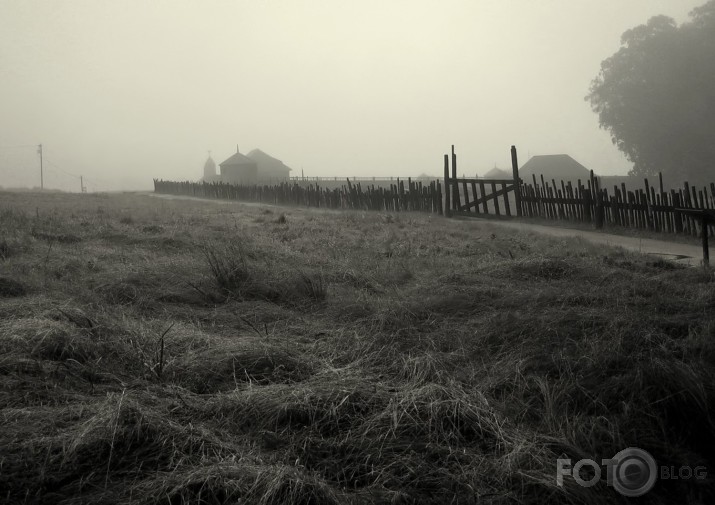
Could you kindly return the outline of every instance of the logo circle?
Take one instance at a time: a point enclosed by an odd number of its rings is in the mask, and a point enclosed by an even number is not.
[[[638,497],[648,492],[655,484],[657,477],[657,466],[654,458],[646,451],[639,448],[631,447],[618,452],[612,459],[616,461],[613,467],[613,488],[622,495],[629,497]]]

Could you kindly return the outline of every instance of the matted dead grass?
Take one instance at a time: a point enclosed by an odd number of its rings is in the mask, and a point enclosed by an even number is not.
[[[314,211],[148,198],[142,195],[4,195],[0,218],[0,499],[10,503],[224,504],[513,503],[628,503],[604,480],[587,489],[566,478],[564,488],[555,484],[557,458],[602,460],[631,445],[648,450],[661,465],[715,468],[715,388],[715,277],[711,271],[677,268],[669,262],[585,243],[496,229],[487,223],[447,220],[425,215]],[[712,479],[659,481],[641,503],[708,503],[715,498]]]

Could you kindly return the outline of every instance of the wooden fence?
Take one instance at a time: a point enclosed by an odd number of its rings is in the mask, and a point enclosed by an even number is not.
[[[644,187],[638,190],[627,191],[625,185],[613,186],[612,190],[600,187],[599,180],[591,171],[589,180],[583,183],[579,179],[575,187],[571,182],[538,179],[534,175],[530,184],[521,180],[520,191],[523,215],[527,217],[537,217],[555,220],[566,220],[585,223],[593,223],[596,228],[612,225],[642,229],[660,232],[698,235],[702,233],[702,222],[692,215],[679,209],[715,209],[715,182],[700,189],[685,182],[682,188],[665,191],[662,185],[662,177],[659,175],[658,190],[644,177]],[[710,224],[710,232],[715,231],[715,226]]]
[[[643,189],[627,190],[625,184],[601,189],[599,179],[591,172],[588,180],[573,182],[532,176],[531,181],[522,180],[519,173],[516,148],[511,148],[513,179],[457,178],[457,157],[452,146],[450,171],[450,155],[444,154],[444,180],[398,179],[392,182],[384,178],[366,178],[360,182],[350,180],[338,187],[328,184],[331,178],[324,178],[324,186],[317,181],[306,185],[305,180],[269,185],[242,186],[218,182],[208,183],[178,182],[154,180],[155,192],[207,198],[215,198],[262,203],[336,209],[353,209],[387,211],[415,211],[474,217],[490,215],[559,220],[593,224],[597,229],[609,225],[645,229],[661,232],[696,235],[702,234],[703,221],[687,210],[699,209],[707,211],[715,209],[715,183],[697,189],[686,181],[681,189],[664,190],[661,176],[656,187],[645,178]],[[715,224],[708,224],[709,231],[715,234]]]
[[[513,205],[516,217],[522,217],[522,209],[519,188],[518,166],[516,148],[512,146],[511,151],[513,170],[513,179],[457,178],[457,157],[452,146],[450,171],[450,155],[444,154],[445,211],[448,216],[474,216],[494,214],[498,216],[502,215],[500,208],[500,200],[505,215],[511,218]]]
[[[658,189],[645,177],[643,189],[628,191],[624,183],[611,189],[601,188],[599,178],[590,170],[590,177],[586,181],[577,180],[576,185],[569,181],[545,180],[542,174],[538,179],[532,175],[531,181],[520,179],[516,148],[512,145],[511,152],[513,179],[457,178],[457,157],[452,146],[450,171],[450,155],[444,154],[445,214],[476,217],[485,215],[526,217],[568,221],[593,224],[597,228],[602,228],[606,225],[646,229],[659,232],[701,235],[703,221],[687,210],[715,210],[715,183],[699,188],[692,186],[686,181],[680,189],[663,190],[662,176],[658,176]],[[715,224],[708,224],[710,233],[715,233]]]
[[[292,182],[312,182],[316,183],[323,182],[341,182],[346,179],[343,177],[309,176],[292,176],[288,179]],[[352,177],[346,178],[353,183],[358,182],[397,182],[401,179],[398,177],[361,176],[359,177]],[[427,176],[421,177],[412,177],[411,180],[417,182],[428,182],[436,179],[435,177]]]
[[[345,184],[339,188],[324,188],[317,184],[303,185],[285,182],[277,185],[236,185],[218,182],[174,182],[154,179],[155,192],[159,193],[206,198],[223,199],[279,205],[303,206],[320,208],[389,211],[416,211],[442,214],[442,188],[439,180],[433,180],[428,184],[424,184],[420,181],[414,182],[409,177],[407,181],[398,179],[387,187],[377,187],[371,184],[363,187],[361,183],[354,184],[348,179]]]

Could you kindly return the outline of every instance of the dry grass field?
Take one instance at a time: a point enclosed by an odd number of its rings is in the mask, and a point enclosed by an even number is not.
[[[580,241],[550,238],[496,228],[489,223],[448,220],[429,215],[318,211],[163,199],[140,195],[0,194],[0,503],[266,504],[630,503],[603,480],[585,488],[566,477],[563,488],[556,484],[556,459],[609,458],[630,445],[648,450],[662,466],[707,466],[706,480],[660,480],[638,503],[713,503],[715,467],[715,276],[711,273]]]

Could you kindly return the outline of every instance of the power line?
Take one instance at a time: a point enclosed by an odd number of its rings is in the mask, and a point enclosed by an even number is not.
[[[70,172],[64,169],[46,157],[46,150],[42,144],[28,144],[24,145],[0,145],[0,150],[5,149],[35,148],[37,154],[40,158],[40,163],[41,189],[44,189],[44,172],[48,172],[53,173],[59,176],[62,174],[79,180],[81,188],[87,188],[92,187],[94,191],[109,190],[105,188],[110,188],[115,186],[115,184],[97,177],[88,177]],[[19,165],[23,167],[27,167],[27,161],[18,161]]]
[[[104,187],[111,186],[109,183],[105,183],[105,181],[100,182],[96,179],[92,178],[88,178],[81,175],[75,175],[67,172],[61,169],[54,164],[50,163],[50,165],[53,165],[57,170],[51,168],[45,167],[45,171],[56,176],[68,176],[76,179],[80,181],[80,188],[84,188],[85,193],[90,186],[96,190],[100,190]]]
[[[99,178],[93,177],[87,177],[82,175],[78,175],[67,171],[60,167],[56,164],[49,160],[45,156],[45,162],[52,166],[64,174],[68,176],[72,177],[76,179],[84,180],[84,184],[80,184],[86,186],[86,182],[91,182],[95,187],[97,182],[102,183],[99,185],[104,185],[111,186],[112,184],[106,181]]]
[[[51,165],[61,172],[69,176],[79,179],[83,177],[85,181],[90,180],[97,182],[101,182],[103,184],[110,186],[113,184],[103,179],[92,176],[88,178],[88,177],[82,175],[78,175],[67,171],[60,167],[56,164],[49,160],[45,156],[45,162]]]
[[[55,164],[46,158],[45,157],[45,162],[50,165],[52,166],[61,172],[67,175],[78,179],[82,177],[81,175],[77,175],[66,171],[59,167]]]
[[[25,148],[33,148],[37,146],[34,144],[29,144],[27,145],[10,145],[4,146],[0,145],[0,149],[6,149]]]

